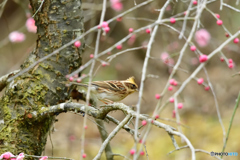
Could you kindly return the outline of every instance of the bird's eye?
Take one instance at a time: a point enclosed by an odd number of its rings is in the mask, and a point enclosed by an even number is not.
[[[136,88],[136,85],[135,84],[131,84],[132,89],[133,88]]]

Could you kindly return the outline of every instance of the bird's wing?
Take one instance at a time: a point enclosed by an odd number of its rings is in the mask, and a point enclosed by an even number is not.
[[[99,89],[102,88],[104,90],[110,90],[116,92],[120,90],[118,86],[116,85],[116,81],[96,81],[92,82],[92,84],[93,85],[99,88]]]

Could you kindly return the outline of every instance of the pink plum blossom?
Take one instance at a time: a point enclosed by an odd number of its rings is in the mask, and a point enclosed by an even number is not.
[[[204,47],[207,46],[211,38],[211,36],[209,32],[205,29],[202,29],[198,30],[195,34],[195,40],[200,47]]]
[[[35,25],[35,20],[31,17],[27,19],[26,24],[27,30],[30,32],[36,33],[37,31],[37,27]]]
[[[25,39],[25,34],[17,31],[14,31],[10,33],[9,36],[9,40],[14,43],[18,43],[24,41]]]
[[[23,160],[24,156],[25,158],[24,153],[20,153],[17,157],[17,159],[15,160]]]
[[[123,5],[121,1],[119,0],[110,0],[111,6],[112,9],[116,11],[121,11],[123,9]]]
[[[15,157],[15,155],[14,155],[10,152],[7,152],[3,153],[0,157],[0,159],[9,159],[11,157]],[[11,158],[11,160],[16,160],[16,158]]]

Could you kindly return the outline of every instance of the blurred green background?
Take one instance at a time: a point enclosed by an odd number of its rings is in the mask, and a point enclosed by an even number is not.
[[[178,97],[178,101],[184,104],[183,108],[180,110],[181,122],[187,127],[182,127],[183,132],[192,143],[195,148],[210,151],[221,152],[223,145],[223,132],[219,122],[213,96],[211,91],[205,91],[203,86],[197,84],[196,80],[192,80]],[[25,27],[26,17],[26,13],[30,12],[28,8],[28,1],[8,0],[1,18],[0,19],[0,28],[1,32],[0,37],[0,76],[19,68],[22,63],[35,46],[36,35],[32,33],[28,33]],[[162,53],[166,52],[171,55],[176,63],[180,51],[186,40],[179,40],[177,33],[164,26],[160,26],[152,48],[151,56],[155,58],[150,59],[147,72],[148,75],[154,75],[158,78],[148,78],[145,83],[141,113],[152,115],[157,103],[155,96],[156,93],[161,93],[167,82],[172,67],[167,66],[160,58]],[[229,69],[227,63],[220,61],[220,53],[212,58],[206,66],[210,80],[213,85],[218,102],[226,133],[229,125],[238,93],[240,91],[239,82],[239,75],[233,77],[231,76],[239,71],[240,54],[239,53],[239,45],[232,42],[227,45],[222,51],[227,58],[233,59],[235,66],[233,69]],[[49,137],[46,148],[43,155],[61,157],[65,157],[79,159],[81,150],[81,135],[83,126],[83,116],[71,113],[62,114],[57,117],[58,121],[55,125],[55,132]],[[107,36],[102,35],[100,45],[100,52],[111,46],[127,35],[130,27],[136,29],[153,23],[138,18],[145,18],[149,20],[156,20],[160,11],[154,10],[161,8],[165,1],[155,1],[124,16],[121,22],[114,21],[109,25],[111,29]],[[96,66],[94,80],[124,80],[131,76],[135,76],[137,84],[140,84],[143,62],[145,57],[146,49],[142,49],[134,51],[127,52],[116,58],[111,62],[109,66],[103,67],[99,61]],[[147,139],[146,147],[149,159],[163,159],[167,160],[176,159],[190,159],[191,153],[189,148],[176,151],[169,155],[167,153],[175,149],[168,134],[162,129],[152,127],[151,131]],[[227,39],[225,32],[222,27],[216,24],[216,18],[205,10],[201,17],[201,24],[200,28],[205,28],[211,35],[211,39],[209,45],[202,48],[197,46],[200,51],[205,54],[209,54]],[[224,26],[233,34],[239,30],[240,22],[240,13],[234,11],[224,6],[222,11],[219,10],[220,2],[216,1],[206,6],[214,13],[218,13],[223,21]],[[95,123],[92,117],[89,117],[87,124],[85,150],[87,154],[87,159],[92,159],[97,153],[101,145],[101,140]],[[101,11],[101,0],[90,1],[84,0],[83,4],[85,24],[85,30],[98,25]],[[128,153],[134,144],[132,136],[122,129],[111,142],[113,152],[131,157]],[[196,69],[199,64],[194,62],[198,59],[197,55],[187,49],[180,67],[189,73],[178,71],[174,77],[180,84]],[[240,129],[239,125],[240,119],[240,110],[238,109],[235,116],[225,151],[228,152],[238,152],[240,155]],[[175,1],[168,6],[163,18],[169,18],[186,10],[189,2]],[[89,55],[94,53],[94,47],[96,36],[96,31],[86,36],[86,42],[87,46],[83,55],[83,64],[90,60]],[[143,32],[136,34],[136,41],[130,45],[127,42],[123,44],[123,49],[141,46],[149,41],[150,35]],[[107,20],[130,8],[134,7],[134,1],[126,1],[123,2],[123,10],[119,12],[114,11],[108,4],[105,20]],[[8,39],[8,34],[14,30],[23,31],[26,35],[26,40],[21,43],[10,43]],[[172,116],[173,104],[168,104],[160,114],[160,118],[166,118],[175,120]],[[122,101],[124,103],[129,106],[135,106],[138,99],[138,94],[134,93]],[[168,91],[162,100],[166,102],[180,86],[173,87],[173,91]],[[196,153],[197,159],[216,159],[209,155],[202,153]],[[116,111],[110,114],[119,120],[122,120],[124,116],[120,111]],[[167,23],[180,31],[182,27],[182,21],[178,21],[174,24]],[[116,126],[111,123],[106,123],[107,132],[111,132]],[[193,22],[189,20],[185,33],[188,37]],[[236,1],[227,0],[223,2],[240,9],[240,6],[235,5]],[[176,123],[163,120],[158,120],[174,127],[177,127]],[[179,146],[187,145],[180,138],[176,137]],[[197,76],[206,79],[205,71],[201,71]],[[235,157],[223,157],[227,160],[240,159],[239,156]],[[110,53],[112,55],[120,51],[115,49]],[[104,55],[101,60],[105,60],[110,55]],[[137,5],[144,1],[136,0]],[[87,74],[90,69],[86,69],[83,73]],[[141,159],[147,159],[147,156],[141,156]],[[194,16],[195,12],[193,10],[190,15]],[[115,159],[123,159],[120,156]],[[192,42],[196,44],[193,38]]]

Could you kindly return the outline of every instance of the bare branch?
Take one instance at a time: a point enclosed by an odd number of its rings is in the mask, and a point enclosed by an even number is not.
[[[137,114],[135,122],[135,133],[134,135],[135,145],[134,147],[137,152],[137,137],[138,125],[140,114],[141,104],[143,93],[144,85],[146,77],[147,67],[148,67],[148,63],[150,56],[152,45],[154,41],[156,34],[158,30],[159,25],[156,25],[154,28],[149,41],[147,48],[146,57],[145,57],[143,66],[142,71],[141,83],[140,84],[139,95],[137,105]],[[155,22],[157,23],[161,22],[162,19],[164,14],[164,11],[168,5],[168,4],[172,1],[168,0],[164,5],[162,8],[157,21]],[[137,158],[137,156],[135,153],[134,158],[134,160],[138,159]]]
[[[129,120],[131,117],[130,113],[129,115],[127,115],[119,125],[110,133],[108,137],[103,143],[98,153],[93,160],[98,160],[100,159],[103,152],[108,143],[110,142],[119,131]]]
[[[7,79],[12,76],[18,73],[20,70],[17,70],[13,71],[1,77],[0,78],[0,91],[2,91],[6,86],[8,84]]]

